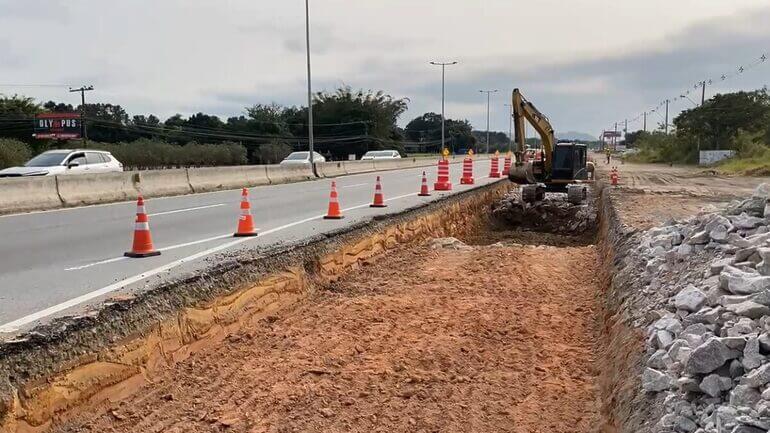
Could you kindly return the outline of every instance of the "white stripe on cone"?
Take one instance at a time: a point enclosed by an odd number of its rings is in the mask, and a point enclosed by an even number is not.
[[[135,225],[135,230],[138,231],[149,231],[149,223],[147,222],[136,222]]]

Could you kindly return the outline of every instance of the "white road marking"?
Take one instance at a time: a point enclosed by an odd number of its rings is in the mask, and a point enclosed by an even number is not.
[[[213,208],[227,205],[224,203],[218,203],[220,204],[207,205],[181,209],[169,211],[148,214],[148,216],[157,216],[173,214],[198,210]]]
[[[259,237],[247,237],[236,239],[152,269],[145,272],[122,280],[104,287],[55,305],[4,324],[0,325],[0,333],[8,333],[17,331],[20,327],[65,310],[120,289],[144,279],[172,269],[185,263],[193,261],[221,251]],[[304,223],[321,218],[325,215],[321,214],[263,231],[261,235],[271,234]],[[416,192],[388,198],[384,201],[391,201],[417,195]],[[342,209],[343,212],[369,206],[369,203]],[[194,242],[197,243],[232,236],[229,234]],[[181,247],[179,246],[165,247],[165,250]],[[121,257],[107,260],[117,261],[124,258]],[[109,261],[101,261],[104,263]]]
[[[360,184],[349,185],[341,186],[341,188],[352,188],[357,187],[370,185],[367,183],[358,183]]]

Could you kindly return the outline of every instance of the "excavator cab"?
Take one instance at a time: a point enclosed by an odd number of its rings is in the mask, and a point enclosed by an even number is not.
[[[552,174],[551,177],[554,181],[561,181],[588,180],[588,174],[586,169],[587,157],[587,145],[566,141],[559,141],[556,145],[553,154]]]

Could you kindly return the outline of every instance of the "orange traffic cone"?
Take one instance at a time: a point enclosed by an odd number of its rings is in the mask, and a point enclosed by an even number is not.
[[[427,180],[426,173],[427,172],[423,171],[422,176],[422,181],[420,193],[419,192],[418,196],[430,196],[428,184]]]
[[[242,188],[242,197],[240,206],[241,214],[239,218],[236,234],[235,232],[233,237],[242,237],[255,236],[258,234],[254,226],[253,218],[250,212],[250,204],[248,196],[248,188]]]
[[[340,209],[336,187],[336,182],[332,180],[331,186],[331,190],[329,203],[327,215],[322,218],[326,219],[341,219],[345,217],[342,214]]]
[[[138,258],[161,255],[160,251],[154,249],[150,231],[148,217],[145,210],[143,197],[140,195],[137,201],[137,206],[133,245],[131,251],[123,254],[127,257]]]
[[[384,203],[384,198],[381,185],[380,176],[377,176],[376,181],[375,191],[373,203],[369,207],[381,208],[388,206]]]

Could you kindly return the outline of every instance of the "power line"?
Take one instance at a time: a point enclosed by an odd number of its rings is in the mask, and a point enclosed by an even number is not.
[[[763,53],[762,55],[752,61],[747,65],[740,65],[727,72],[716,77],[708,78],[699,81],[691,88],[689,88],[673,97],[665,99],[654,108],[646,110],[646,112],[656,112],[666,104],[666,100],[672,101],[683,99],[689,95],[691,91],[701,86],[704,86],[703,91],[705,95],[705,86],[708,85],[710,86],[717,82],[723,82],[744,74],[749,71],[762,64],[767,63],[768,57],[767,53]],[[639,115],[633,119],[637,119],[642,115]]]

